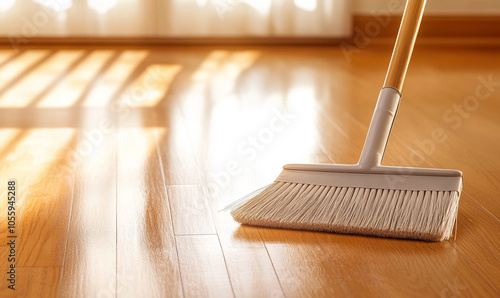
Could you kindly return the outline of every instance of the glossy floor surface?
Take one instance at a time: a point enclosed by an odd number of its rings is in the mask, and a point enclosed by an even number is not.
[[[390,56],[390,46],[370,47],[357,51],[335,47],[307,48],[180,47],[143,49],[59,48],[0,49],[0,279],[1,297],[14,296],[7,280],[8,261],[7,180],[17,180],[16,223],[16,297],[415,297],[500,296],[500,159],[497,151],[500,146],[500,57],[498,49],[466,49],[417,46],[404,88],[404,97],[383,163],[393,165],[462,169],[465,183],[458,215],[456,239],[440,243],[387,239],[369,237],[259,228],[238,225],[221,208],[253,190],[272,182],[285,163],[308,162],[356,163]]]

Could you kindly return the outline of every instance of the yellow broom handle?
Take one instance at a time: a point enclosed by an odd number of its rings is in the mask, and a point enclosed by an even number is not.
[[[384,84],[384,87],[393,87],[401,91],[408,67],[413,49],[419,29],[424,10],[425,8],[426,0],[408,0],[404,12],[394,49],[392,55],[389,67]]]

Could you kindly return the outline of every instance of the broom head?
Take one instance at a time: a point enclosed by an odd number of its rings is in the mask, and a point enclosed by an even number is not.
[[[430,169],[399,167],[377,166],[367,170],[356,165],[302,164],[287,164],[275,182],[230,207],[232,215],[236,221],[244,224],[277,228],[308,230],[398,238],[404,238],[431,241],[440,241],[450,239],[457,217],[459,197],[462,187],[462,172],[455,170]]]

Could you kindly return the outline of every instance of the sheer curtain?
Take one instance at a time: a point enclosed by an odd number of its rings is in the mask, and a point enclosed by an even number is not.
[[[0,36],[31,38],[38,37],[101,37],[105,36],[134,37],[265,37],[344,37],[350,35],[351,21],[349,0],[0,0]]]
[[[166,13],[160,18],[159,35],[166,36],[243,37],[247,36],[268,37],[349,37],[351,25],[351,17],[349,0],[169,0],[166,6],[160,9]]]

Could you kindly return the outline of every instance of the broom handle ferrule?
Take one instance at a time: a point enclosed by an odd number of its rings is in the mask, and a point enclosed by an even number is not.
[[[380,92],[379,96],[372,118],[368,132],[358,165],[363,169],[370,169],[380,165],[382,160],[389,137],[398,108],[401,96],[400,92],[396,89],[392,87],[384,87]]]
[[[404,81],[410,60],[419,29],[421,21],[425,8],[426,0],[408,0],[404,11],[403,16],[394,48],[384,84],[384,87],[393,87],[401,91]]]

